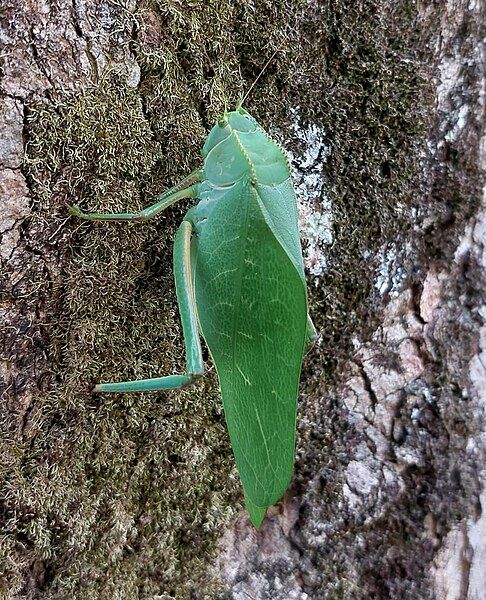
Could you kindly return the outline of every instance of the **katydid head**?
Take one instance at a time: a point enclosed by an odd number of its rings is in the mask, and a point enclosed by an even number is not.
[[[225,99],[225,110],[212,129],[207,138],[201,152],[202,156],[206,157],[213,148],[230,135],[233,130],[243,133],[248,133],[254,131],[259,127],[256,121],[242,106],[242,105],[278,51],[277,48],[267,61],[247,91],[238,103],[234,111],[227,111]]]
[[[225,111],[211,130],[204,144],[202,151],[203,158],[217,145],[229,136],[233,130],[243,133],[249,133],[256,130],[258,125],[255,119],[243,108],[240,107],[233,111]]]
[[[219,186],[226,186],[232,184],[243,176],[250,167],[247,153],[244,148],[250,136],[261,129],[256,121],[247,111],[241,108],[223,113],[208,135],[201,152],[204,159],[204,178]]]

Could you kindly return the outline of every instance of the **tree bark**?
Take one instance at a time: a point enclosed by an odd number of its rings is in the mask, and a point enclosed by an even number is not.
[[[477,600],[483,598],[486,567],[484,467],[486,214],[481,191],[484,172],[484,90],[480,2],[458,0],[441,3],[384,0],[190,3],[126,0],[6,0],[0,20],[3,49],[0,85],[0,194],[2,356],[0,364],[1,487],[0,596],[8,598],[253,598],[269,599],[346,598]],[[172,393],[98,397],[89,392],[93,381],[147,377],[183,371],[182,347],[171,265],[172,238],[184,210],[175,207],[151,224],[85,224],[68,217],[67,206],[75,203],[87,210],[138,210],[200,163],[197,155],[214,120],[250,85],[274,50],[280,49],[245,104],[288,153],[298,194],[311,312],[320,334],[304,365],[299,408],[296,473],[290,490],[255,532],[243,508],[213,369],[192,389]]]

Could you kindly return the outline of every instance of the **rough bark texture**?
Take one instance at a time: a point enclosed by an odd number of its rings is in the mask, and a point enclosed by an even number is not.
[[[303,2],[176,2],[159,0],[4,0],[1,16],[0,149],[1,316],[2,320],[0,486],[0,597],[11,598],[257,598],[265,599],[352,598],[475,600],[485,598],[486,536],[484,469],[486,214],[481,198],[484,103],[481,63],[480,1],[453,0],[444,3],[377,0]],[[250,84],[275,48],[281,49],[245,105],[288,150],[298,191],[312,314],[320,335],[304,366],[299,417],[298,459],[293,487],[256,533],[244,514],[213,372],[193,389],[175,393],[93,397],[88,390],[94,380],[139,377],[181,371],[183,360],[171,266],[171,240],[184,208],[172,208],[155,223],[136,225],[83,224],[67,217],[67,204],[77,203],[87,210],[138,209],[198,164],[198,151],[213,120]]]

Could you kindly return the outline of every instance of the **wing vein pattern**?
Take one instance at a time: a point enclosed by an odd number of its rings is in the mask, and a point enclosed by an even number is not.
[[[289,180],[273,187],[289,215],[289,235],[278,239],[274,233],[272,223],[279,211],[270,205],[264,185],[252,185],[249,178],[243,177],[227,192],[221,192],[216,202],[205,208],[205,216],[195,225],[196,233],[193,239],[193,255],[195,259],[195,294],[200,326],[218,372],[226,419],[236,461],[246,495],[257,507],[270,506],[279,499],[289,484],[294,463],[296,403],[306,332],[307,299],[302,280],[303,270],[298,261],[300,249],[295,247],[292,237],[296,237],[295,199]]]

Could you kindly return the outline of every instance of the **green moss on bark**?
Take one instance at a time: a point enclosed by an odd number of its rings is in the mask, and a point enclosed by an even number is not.
[[[402,211],[411,205],[421,147],[420,80],[410,44],[414,17],[406,2],[395,12],[384,2],[194,2],[151,2],[138,6],[138,29],[131,43],[142,74],[139,86],[131,89],[122,75],[111,72],[81,94],[58,94],[53,101],[32,104],[28,110],[28,149],[25,167],[34,196],[34,227],[51,232],[65,259],[61,271],[53,271],[53,290],[46,311],[53,368],[49,390],[36,398],[26,445],[17,447],[15,463],[4,470],[10,491],[4,507],[9,520],[2,552],[11,557],[2,592],[22,589],[22,572],[36,560],[44,598],[187,598],[203,588],[209,598],[213,589],[207,581],[208,563],[219,533],[241,506],[240,492],[227,437],[214,372],[191,389],[163,394],[91,396],[89,388],[94,381],[147,377],[183,371],[182,345],[171,267],[173,235],[188,204],[171,208],[154,222],[143,224],[88,224],[66,219],[68,204],[78,203],[84,210],[135,210],[154,201],[155,196],[197,166],[204,137],[213,120],[247,88],[275,48],[281,49],[245,104],[266,127],[288,131],[291,107],[300,106],[304,119],[321,124],[333,149],[325,176],[334,207],[336,242],[330,255],[330,267],[320,287],[312,287],[312,314],[324,337],[321,349],[310,355],[307,373],[315,383],[332,375],[337,358],[348,352],[350,336],[361,327],[365,299],[369,299],[374,265],[366,257],[399,227]]]

